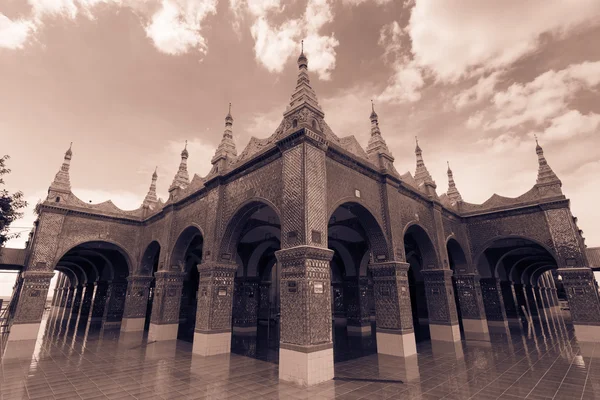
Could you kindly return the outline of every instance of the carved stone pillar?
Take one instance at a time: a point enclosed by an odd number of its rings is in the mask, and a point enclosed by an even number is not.
[[[330,263],[334,252],[325,248],[306,246],[298,246],[278,251],[275,254],[281,267],[281,282],[280,297],[281,305],[280,362],[279,379],[297,382],[304,385],[311,385],[323,381],[333,379],[333,357],[330,273]]]
[[[558,273],[562,276],[562,281],[568,298],[570,311],[577,339],[582,342],[600,342],[600,300],[593,273],[592,268],[561,268]]]
[[[499,280],[495,278],[482,278],[480,281],[485,309],[489,327],[499,326],[504,328],[507,324],[503,298]]]
[[[501,281],[500,284],[503,299],[504,303],[505,312],[507,319],[508,323],[511,324],[520,326],[520,320],[514,287],[512,282],[508,281]]]
[[[533,286],[534,295],[535,293],[536,304],[540,313],[543,313],[544,309],[548,307],[547,304],[545,304],[543,292],[544,290],[543,288],[539,286],[535,286],[534,288]]]
[[[82,298],[83,296],[84,286],[80,285],[75,288],[75,292],[73,297],[73,301],[71,310],[71,314],[75,316],[79,315],[81,304]]]
[[[107,302],[108,300],[110,283],[105,281],[95,282],[95,291],[92,303],[92,307],[89,319],[91,324],[99,324],[104,321]]]
[[[533,286],[529,285],[524,285],[524,291],[527,304],[527,309],[531,316],[532,317],[538,317],[539,315],[538,309],[535,297],[534,289]]]
[[[64,280],[65,278],[64,274],[60,274],[59,278],[54,291],[52,300],[51,305],[52,307],[56,307],[60,302],[60,297],[62,294],[62,289],[64,284]]]
[[[416,354],[416,347],[412,317],[411,301],[407,274],[410,264],[403,262],[386,262],[382,263],[369,264],[369,268],[373,276],[373,287],[376,311],[376,333],[378,353],[404,357]]]
[[[81,304],[80,317],[80,321],[87,321],[89,317],[91,310],[94,296],[95,288],[95,283],[89,283],[85,285],[85,291],[82,298]]]
[[[185,274],[179,271],[163,271],[155,272],[155,277],[156,281],[152,309],[148,338],[149,341],[153,341],[176,340],[178,332],[180,307],[183,284]]]
[[[124,332],[130,332],[143,331],[148,303],[149,289],[154,277],[152,276],[131,276],[127,278],[128,284],[121,326],[121,330]]]
[[[121,323],[123,316],[125,301],[127,290],[127,281],[113,281],[110,286],[108,303],[107,306],[105,324],[105,328],[120,328]]]
[[[256,335],[257,330],[259,302],[260,298],[259,291],[259,281],[255,278],[243,278],[235,280],[234,291],[232,315],[233,321],[233,331],[240,334]]]
[[[466,274],[464,275],[455,275],[454,280],[458,297],[465,339],[470,340],[490,340],[489,333],[479,278],[479,276],[474,274]]]
[[[218,354],[229,353],[231,349],[231,337],[234,278],[238,264],[222,262],[205,262],[198,265],[199,275],[198,303],[193,344],[193,353],[205,356]]]
[[[76,289],[76,287],[69,287],[67,290],[66,294],[65,311],[65,315],[69,315],[68,314],[72,308],[73,304],[73,300],[75,295]]]
[[[371,333],[370,314],[368,296],[368,277],[349,277],[344,280],[344,305],[347,322],[347,330],[349,334],[355,333],[367,335]]]
[[[53,272],[48,272],[26,271],[21,274],[23,279],[19,293],[18,299],[11,326],[8,341],[19,341],[36,339],[44,310],[48,291],[50,285],[50,281],[53,276]]]
[[[452,280],[452,271],[448,269],[440,269],[436,270],[424,270],[420,272],[424,278],[427,301],[430,334],[432,341],[456,342],[461,340],[460,328],[459,326]]]

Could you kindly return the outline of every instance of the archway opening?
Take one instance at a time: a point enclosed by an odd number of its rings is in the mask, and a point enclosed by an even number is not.
[[[281,229],[279,216],[273,208],[261,202],[255,202],[242,207],[231,220],[230,228],[227,232],[230,236],[230,246],[234,251],[238,268],[235,274],[232,316],[232,338],[231,351],[235,353],[277,363],[279,358],[279,328],[280,306],[279,296],[280,286],[280,270],[274,253],[281,248]]]
[[[421,272],[424,270],[434,268],[436,260],[435,251],[432,242],[424,229],[417,225],[411,225],[406,231],[404,237],[404,241],[406,260],[410,265],[408,272],[409,287],[414,330],[416,342],[421,342],[430,339],[429,318],[427,301],[424,278]]]
[[[177,267],[185,274],[184,277],[181,295],[179,313],[179,321],[177,335],[177,339],[189,342],[193,342],[196,318],[197,302],[198,301],[197,294],[199,283],[199,273],[196,266],[202,262],[203,252],[203,236],[200,230],[194,226],[190,226],[182,231],[177,240],[174,247],[171,259],[171,265]]]
[[[549,310],[556,311],[559,302],[556,289],[561,284],[556,273],[557,263],[551,252],[543,245],[530,239],[518,237],[507,237],[495,240],[489,244],[477,259],[477,267],[479,274],[486,317],[490,328],[503,327],[520,329],[531,322],[548,316]],[[546,270],[551,273],[543,276],[549,279],[542,280],[538,279]]]
[[[328,222],[328,249],[335,251],[330,263],[331,271],[331,303],[333,326],[334,361],[338,362],[365,356],[376,352],[376,322],[374,316],[374,301],[372,277],[367,267],[373,253],[381,256],[379,258],[387,258],[386,241],[376,220],[366,208],[357,203],[344,203],[335,209]]]
[[[463,338],[465,337],[464,331],[462,310],[466,302],[472,302],[476,300],[471,297],[467,298],[460,298],[460,292],[457,288],[457,280],[461,275],[469,273],[469,265],[465,254],[460,244],[454,238],[450,238],[447,242],[447,251],[450,269],[453,271],[452,282],[460,330]]]
[[[52,304],[57,311],[52,313],[54,325],[50,324],[47,328],[47,332],[56,327],[61,326],[60,332],[68,336],[80,332],[95,331],[99,328],[106,329],[118,329],[122,321],[127,289],[127,279],[130,269],[130,261],[126,252],[118,246],[112,243],[101,241],[92,241],[77,245],[63,254],[56,264],[55,270],[62,273],[56,277],[56,284]]]
[[[142,265],[140,271],[142,275],[150,276],[154,277],[158,270],[161,246],[157,241],[153,241],[147,247],[142,257]],[[144,324],[144,330],[148,332],[151,320],[152,308],[156,285],[156,280],[152,279],[150,283],[146,308]]]

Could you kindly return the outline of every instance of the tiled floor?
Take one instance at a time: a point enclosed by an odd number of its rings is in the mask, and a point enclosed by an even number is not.
[[[122,334],[112,331],[73,335],[68,323],[61,322],[49,315],[44,322],[44,329],[36,343],[11,342],[9,351],[29,354],[17,359],[3,359],[0,368],[0,399],[206,399],[421,399],[600,399],[600,345],[580,345],[573,336],[571,327],[558,317],[536,325],[534,334],[494,333],[491,344],[462,342],[454,346],[432,343],[419,344],[419,356],[404,359],[374,354],[335,364],[335,380],[306,389],[278,381],[277,364],[235,354],[207,357],[192,355],[190,342],[147,343],[145,338],[135,334]]]

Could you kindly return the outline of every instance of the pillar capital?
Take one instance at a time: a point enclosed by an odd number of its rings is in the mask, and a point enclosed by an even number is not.
[[[409,263],[398,261],[389,261],[383,262],[369,263],[368,269],[373,273],[374,277],[380,277],[403,276],[407,276],[407,272],[410,267]]]
[[[301,245],[280,250],[275,252],[278,262],[282,263],[283,268],[292,264],[299,260],[305,260],[307,259],[324,261],[329,262],[333,257],[335,251],[325,248],[305,245]]]

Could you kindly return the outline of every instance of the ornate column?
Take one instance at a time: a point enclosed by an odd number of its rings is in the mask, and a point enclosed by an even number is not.
[[[73,304],[73,300],[75,295],[76,289],[77,288],[72,286],[67,289],[66,295],[65,310],[65,315],[68,315],[71,311]]]
[[[205,356],[218,354],[229,353],[231,348],[232,307],[233,303],[234,278],[237,267],[237,263],[221,261],[222,262],[205,262],[198,265],[199,277],[198,302],[193,344],[193,353]]]
[[[493,327],[497,326],[502,327],[506,327],[506,316],[500,282],[497,278],[482,278],[480,281],[485,310],[489,326]]]
[[[369,335],[371,331],[370,314],[368,296],[368,277],[349,277],[344,282],[344,292],[345,312],[347,320],[347,328],[348,334],[357,333],[361,335]]]
[[[80,310],[81,303],[83,295],[84,286],[80,285],[75,288],[75,292],[73,297],[73,301],[71,310],[71,314],[76,316],[79,314]]]
[[[271,305],[270,294],[271,282],[264,282],[265,281],[259,283],[259,301],[258,320],[270,320]]]
[[[600,341],[600,300],[591,268],[563,268],[559,270],[569,303],[570,311],[577,339],[582,342],[596,342]]]
[[[538,308],[536,300],[534,287],[532,285],[526,284],[528,285],[524,285],[524,290],[525,296],[527,303],[527,308],[532,318],[533,317],[538,317],[539,315]]]
[[[376,311],[376,333],[378,353],[406,357],[416,354],[416,347],[412,317],[411,301],[407,274],[410,264],[403,262],[370,263],[369,267],[373,276],[373,287]]]
[[[330,275],[330,263],[334,252],[323,247],[297,246],[292,248],[277,251],[275,254],[281,267],[281,288],[280,292],[281,310],[280,357],[280,379],[296,382],[303,385],[311,385],[333,378],[333,355]]]
[[[234,286],[234,297],[232,313],[233,321],[233,331],[239,334],[243,334],[256,335],[258,319],[259,298],[259,282],[257,278],[242,278],[236,280]]]
[[[81,304],[80,317],[80,321],[87,321],[91,312],[92,304],[94,296],[95,288],[95,283],[87,283],[85,286],[85,291],[82,298]]]
[[[470,340],[481,340],[490,341],[489,332],[482,295],[481,288],[479,281],[479,276],[474,274],[465,274],[463,275],[455,275],[454,279],[458,296],[465,339]]]
[[[121,331],[125,332],[144,331],[144,326],[148,302],[149,290],[150,285],[154,278],[153,276],[131,276],[127,278],[128,282],[122,321],[121,326]]]
[[[176,340],[177,338],[179,323],[179,316],[182,291],[185,274],[177,270],[168,271],[162,270],[155,273],[156,284],[154,294],[148,339],[150,341],[155,341]]]
[[[95,283],[95,291],[94,296],[92,302],[92,307],[89,319],[91,324],[100,324],[104,322],[105,318],[106,310],[109,298],[110,282],[101,281]]]
[[[64,273],[59,276],[58,282],[56,284],[52,299],[51,306],[54,307],[58,304],[60,300],[60,296],[62,292],[62,287],[64,283]]]
[[[12,320],[8,341],[13,341],[32,340],[37,338],[38,332],[45,306],[51,278],[54,276],[54,272],[26,271],[21,274],[23,279],[19,293],[18,300]]]
[[[435,270],[424,270],[420,272],[424,278],[426,293],[430,333],[432,341],[456,342],[461,340],[460,327],[459,327],[452,281],[452,271],[448,269],[439,269]]]
[[[516,296],[512,281],[501,281],[500,285],[502,296],[504,303],[505,313],[509,324],[520,326],[520,322],[521,322],[519,314],[518,305],[516,300]]]

